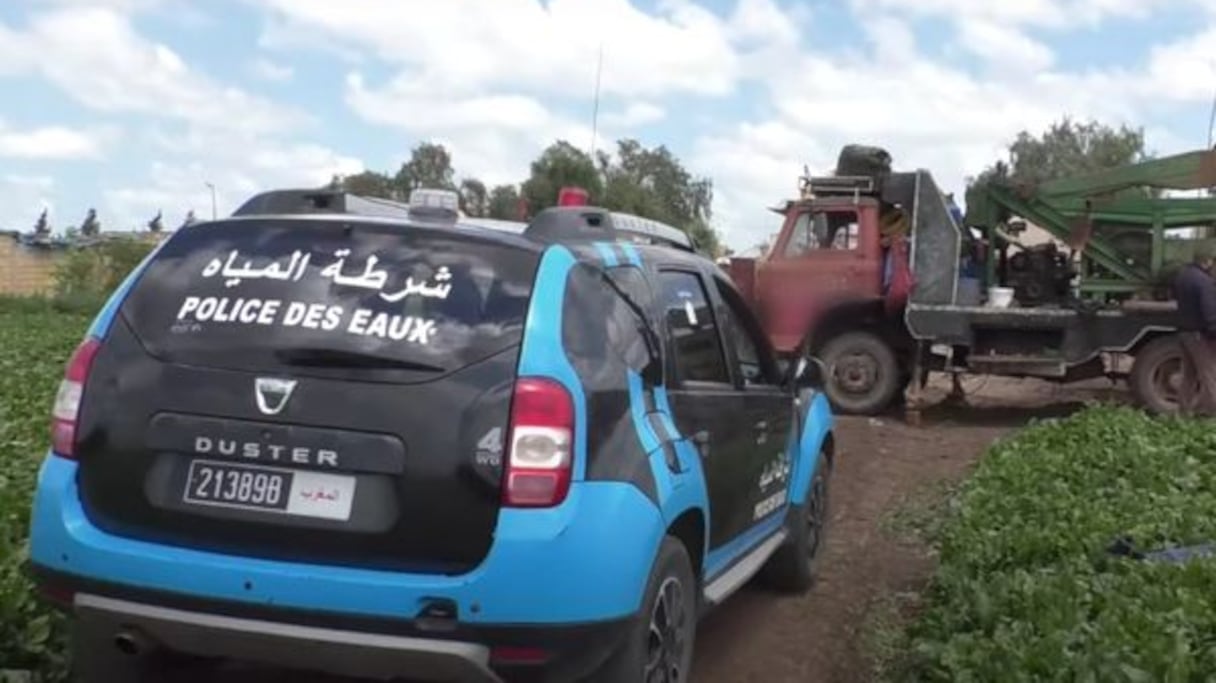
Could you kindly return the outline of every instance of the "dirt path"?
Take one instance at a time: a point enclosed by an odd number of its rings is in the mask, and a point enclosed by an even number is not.
[[[883,516],[897,512],[908,497],[918,496],[935,483],[960,480],[994,439],[1033,418],[1067,414],[1089,399],[1111,399],[1120,396],[1103,383],[1067,389],[1032,381],[968,379],[964,384],[970,395],[967,407],[938,406],[925,413],[922,428],[905,427],[897,416],[880,419],[840,418],[838,440],[839,454],[833,479],[830,525],[817,585],[806,597],[782,597],[754,587],[746,588],[708,617],[699,632],[693,680],[697,683],[791,682],[806,683],[855,683],[873,679],[862,636],[869,608],[885,596],[922,587],[933,569],[933,559],[923,545],[884,530]],[[943,387],[935,382],[935,393],[944,397]]]

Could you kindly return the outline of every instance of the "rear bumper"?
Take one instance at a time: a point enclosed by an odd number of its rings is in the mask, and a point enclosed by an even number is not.
[[[71,615],[76,659],[105,680],[124,680],[122,676],[97,674],[160,659],[159,654],[186,655],[220,662],[325,673],[361,679],[404,679],[414,681],[452,681],[534,683],[579,680],[595,671],[622,643],[635,624],[634,618],[541,626],[521,624],[467,624],[448,619],[392,620],[293,610],[271,605],[251,605],[193,598],[83,580],[33,566],[32,578],[47,598]],[[138,644],[137,655],[125,654],[119,647],[118,638]]]
[[[52,455],[47,458],[40,472],[31,521],[30,556],[34,567],[83,580],[212,601],[409,622],[437,599],[451,603],[456,621],[470,625],[521,624],[540,627],[599,622],[630,617],[640,609],[643,591],[665,527],[660,510],[635,486],[616,482],[577,482],[566,501],[558,508],[541,510],[502,509],[494,535],[494,545],[480,566],[460,576],[371,570],[314,563],[285,562],[210,552],[189,547],[188,538],[180,545],[161,544],[108,533],[94,525],[83,510],[76,484],[77,463]]]
[[[114,656],[137,657],[164,651],[210,658],[232,659],[354,677],[384,679],[406,676],[422,681],[468,681],[472,683],[498,683],[503,680],[489,668],[489,648],[483,644],[365,633],[187,611],[87,594],[76,594],[74,601],[76,647],[88,652],[117,648],[115,641],[121,637],[131,650],[128,654],[119,653]]]

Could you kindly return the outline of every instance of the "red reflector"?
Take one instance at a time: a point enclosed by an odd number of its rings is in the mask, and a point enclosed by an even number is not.
[[[54,605],[64,608],[70,608],[74,603],[75,592],[71,589],[50,584],[38,583],[37,588],[38,592],[44,600]]]
[[[558,206],[586,206],[588,203],[588,192],[580,187],[564,187],[559,191],[558,202]]]
[[[537,664],[545,662],[548,658],[548,651],[539,648],[506,646],[496,646],[491,648],[490,658],[496,663],[513,664]]]

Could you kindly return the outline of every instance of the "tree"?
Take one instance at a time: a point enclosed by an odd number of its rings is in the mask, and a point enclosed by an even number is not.
[[[471,178],[466,178],[461,181],[459,189],[460,207],[465,214],[474,217],[485,217],[489,212],[489,199],[485,184],[478,180]]]
[[[335,176],[330,185],[331,189],[338,189],[358,195],[391,199],[396,198],[394,191],[394,180],[389,175],[374,171],[366,170],[360,173],[348,176]]]
[[[598,160],[604,179],[604,195],[601,203],[607,208],[632,213],[671,224],[687,232],[701,249],[715,257],[720,255],[721,245],[717,233],[711,227],[713,193],[712,182],[707,178],[694,177],[664,145],[649,150],[632,138],[619,141],[615,160],[601,152]]]
[[[429,142],[420,144],[412,150],[410,160],[402,164],[396,175],[394,184],[403,198],[407,198],[414,189],[425,188],[454,190],[458,189],[454,181],[454,173],[450,154],[443,145]]]
[[[1038,136],[1022,130],[1009,147],[1009,162],[999,161],[988,168],[970,183],[970,188],[981,187],[991,182],[1006,181],[1016,185],[1033,186],[1043,182],[1144,161],[1147,157],[1143,130],[1121,126],[1117,129],[1093,120],[1081,124],[1065,117]]]
[[[539,211],[556,205],[560,189],[565,186],[576,186],[587,190],[591,204],[598,203],[603,194],[603,182],[592,158],[586,153],[564,140],[560,140],[549,146],[532,164],[530,176],[522,185],[522,196],[527,202],[529,211],[533,214]]]
[[[521,197],[519,192],[515,185],[498,185],[493,188],[489,194],[487,215],[491,218],[502,220],[519,220],[519,205]]]

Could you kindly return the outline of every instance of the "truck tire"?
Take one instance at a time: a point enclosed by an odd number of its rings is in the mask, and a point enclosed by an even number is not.
[[[687,683],[691,678],[691,669],[697,622],[698,587],[688,553],[683,544],[673,536],[666,536],[663,541],[648,581],[641,611],[625,641],[585,683],[631,683],[654,680]],[[661,664],[669,675],[654,677],[648,667]]]
[[[1134,400],[1149,413],[1165,415],[1178,413],[1177,385],[1180,378],[1182,351],[1177,335],[1166,335],[1154,339],[1146,344],[1136,353],[1129,379],[1129,384]]]
[[[846,414],[875,415],[889,407],[900,387],[900,370],[894,353],[888,344],[876,334],[865,331],[846,332],[825,342],[818,355],[826,367],[825,392],[836,411]]]

